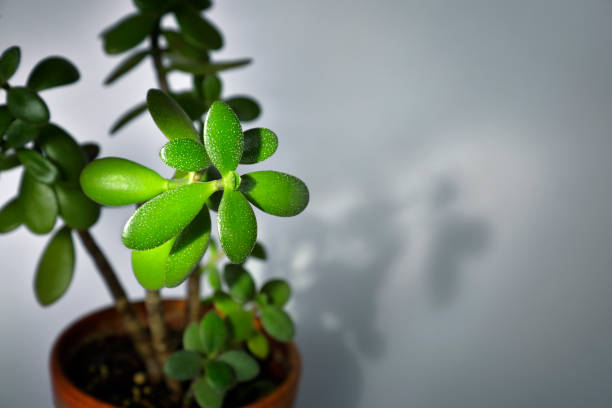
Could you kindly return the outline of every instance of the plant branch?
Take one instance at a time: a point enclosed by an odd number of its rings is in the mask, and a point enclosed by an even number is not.
[[[161,379],[162,373],[161,366],[156,359],[146,331],[142,323],[138,317],[133,306],[129,301],[125,291],[118,279],[116,274],[103,253],[88,230],[79,230],[78,234],[83,244],[93,260],[102,278],[113,298],[115,307],[123,323],[125,329],[132,341],[138,353],[144,362],[149,376],[152,383],[157,383]]]
[[[191,273],[188,279],[187,290],[186,325],[196,322],[200,320],[201,305],[200,301],[201,285],[201,277],[199,264],[194,269]]]
[[[155,25],[151,34],[151,52],[153,63],[153,65],[159,87],[166,93],[169,93],[170,91],[165,69],[163,65],[162,58],[162,51],[159,45],[159,37],[160,31],[159,20]]]

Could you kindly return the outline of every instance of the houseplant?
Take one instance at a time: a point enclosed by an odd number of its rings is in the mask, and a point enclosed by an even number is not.
[[[252,205],[269,214],[286,217],[299,214],[308,204],[308,190],[302,181],[285,173],[265,170],[238,175],[238,165],[259,163],[275,153],[277,136],[267,128],[242,129],[242,123],[255,119],[261,110],[255,101],[245,96],[222,98],[222,85],[218,72],[248,64],[247,59],[213,63],[209,54],[223,46],[221,34],[202,14],[211,5],[207,0],[134,0],[136,10],[102,33],[105,52],[112,54],[130,53],[104,81],[110,85],[146,59],[153,61],[159,89],[150,89],[144,102],[122,116],[110,129],[117,133],[134,118],[147,110],[167,141],[161,144],[160,158],[174,171],[168,178],[127,159],[114,157],[97,158],[100,149],[94,144],[80,144],[62,128],[49,122],[49,108],[38,93],[53,87],[71,84],[79,79],[79,71],[64,57],[47,57],[33,68],[24,87],[10,81],[19,66],[20,49],[12,46],[0,56],[0,85],[6,92],[6,105],[0,106],[0,171],[24,168],[19,194],[0,210],[0,231],[6,233],[24,225],[35,234],[52,234],[37,267],[34,289],[39,302],[46,306],[55,302],[68,290],[73,273],[75,255],[73,237],[77,236],[93,259],[114,300],[114,308],[95,313],[72,326],[58,339],[51,358],[56,406],[241,406],[258,400],[266,406],[290,406],[295,395],[300,360],[292,340],[295,327],[283,307],[291,295],[288,283],[274,278],[258,288],[243,262],[249,257],[266,259],[266,251],[257,240],[257,224]],[[101,206],[136,205],[135,212],[126,224],[121,239],[132,251],[132,270],[146,292],[144,302],[130,302],[110,263],[89,230],[99,220]],[[171,89],[167,74],[175,70],[192,76],[193,89],[176,92]],[[159,290],[185,282],[188,289],[185,302],[163,301]],[[217,212],[218,239],[211,238],[211,212]],[[204,277],[213,294],[202,299],[201,281]],[[165,16],[173,16],[179,29],[165,28]],[[147,39],[149,45],[133,51]]]

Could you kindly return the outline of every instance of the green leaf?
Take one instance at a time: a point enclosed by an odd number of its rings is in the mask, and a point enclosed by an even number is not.
[[[100,204],[111,206],[118,206],[143,202],[167,190],[169,182],[154,171],[137,163],[125,159],[109,157],[93,161],[86,166],[81,173],[80,180],[81,186],[86,195]]]
[[[40,126],[26,122],[20,119],[15,119],[8,128],[5,135],[6,143],[8,148],[20,148],[24,146],[28,143],[38,138],[40,129]]]
[[[269,355],[269,351],[270,347],[267,338],[260,332],[256,331],[255,334],[250,337],[247,341],[247,346],[250,352],[255,356],[260,359],[265,359]]]
[[[256,242],[250,255],[250,256],[258,259],[265,260],[267,259],[267,254],[265,248],[260,242]]]
[[[219,99],[222,93],[222,83],[220,77],[212,73],[206,75],[203,81],[202,85],[203,91],[203,95],[206,101],[211,104]]]
[[[201,119],[202,116],[206,110],[206,106],[190,91],[184,91],[186,92],[174,93],[172,95],[173,97],[181,107],[187,114],[189,118],[193,121]]]
[[[19,65],[21,55],[19,47],[14,46],[5,50],[0,57],[0,83],[8,81],[16,71]]]
[[[0,108],[0,139],[1,139],[14,119],[13,115],[10,112],[7,106],[5,105],[1,105]]]
[[[244,261],[251,252],[255,243],[257,236],[257,225],[255,216],[253,210],[243,195],[239,191],[225,190],[219,207],[218,216],[218,229],[220,242],[228,258],[235,263],[240,263]]]
[[[33,91],[24,87],[14,87],[9,89],[7,97],[7,104],[10,111],[15,117],[31,123],[38,124],[46,123],[49,119],[49,111],[44,101]]]
[[[59,167],[62,177],[66,180],[73,182],[78,182],[80,174],[87,162],[85,154],[77,142],[69,134],[59,127],[49,123],[40,130],[39,141],[41,149],[50,160]]]
[[[247,339],[251,336],[254,329],[254,325],[253,316],[249,312],[239,308],[234,310],[233,310],[228,313],[227,317],[231,331],[232,339],[239,342]]]
[[[45,234],[51,231],[54,227],[58,211],[58,204],[52,187],[37,181],[27,172],[24,171],[20,188],[20,200],[23,210],[25,224],[29,230],[37,234]]]
[[[198,352],[199,353],[205,353],[206,351],[200,335],[200,324],[194,322],[189,324],[183,333],[183,347],[185,350]]]
[[[148,14],[131,14],[114,25],[105,30],[102,34],[104,45],[104,50],[109,54],[118,54],[128,50],[140,44],[149,34],[153,28],[155,21],[155,17]]]
[[[295,331],[293,323],[289,315],[277,306],[267,306],[261,309],[261,321],[265,330],[274,338],[282,342],[288,342],[293,339]]]
[[[273,171],[260,171],[243,175],[239,190],[244,193],[247,199],[255,206],[263,211],[273,215],[286,217],[297,215],[305,209],[309,201],[309,192],[305,184],[299,179],[295,177],[284,173]]]
[[[212,4],[210,0],[191,0],[191,5],[199,10],[201,10],[208,9]]]
[[[92,142],[88,143],[84,143],[80,145],[80,147],[82,151],[86,158],[86,163],[88,163],[96,159],[98,156],[100,152],[100,147],[97,143],[93,143]]]
[[[234,374],[231,366],[224,362],[217,360],[208,360],[205,364],[205,375],[206,379],[211,386],[217,390],[224,391],[231,387],[234,383]]]
[[[176,19],[182,33],[187,41],[193,45],[206,50],[210,49],[213,50],[220,49],[223,45],[223,40],[221,35],[217,29],[209,22],[205,19],[196,11],[189,7],[182,7],[175,10]]]
[[[200,329],[200,337],[203,343],[204,349],[209,356],[214,356],[223,350],[226,344],[228,335],[225,323],[214,310],[212,310],[207,312],[201,322]]]
[[[34,68],[29,75],[26,86],[33,91],[40,91],[54,87],[67,85],[76,82],[80,77],[79,71],[70,61],[62,57],[56,56],[52,56],[41,60]]]
[[[0,233],[6,233],[11,231],[17,228],[24,223],[24,218],[22,206],[20,202],[18,196],[7,203],[0,211]]]
[[[59,175],[59,171],[50,161],[34,150],[21,150],[17,152],[18,159],[24,164],[27,171],[37,180],[42,183],[51,184],[55,182]]]
[[[161,91],[156,89],[150,89],[147,94],[147,104],[149,111],[157,126],[169,140],[183,138],[199,140],[199,136],[193,124],[193,122],[185,112],[173,98]]]
[[[243,152],[240,163],[245,164],[252,164],[261,162],[270,157],[274,154],[278,146],[278,140],[276,134],[270,130],[265,128],[254,128],[244,132],[244,139]]]
[[[189,139],[174,139],[164,145],[160,152],[160,157],[168,166],[185,171],[197,171],[202,170],[211,165],[210,160],[203,145],[195,140]]]
[[[60,181],[55,186],[55,191],[59,208],[59,213],[69,227],[78,230],[86,230],[96,223],[100,215],[100,206],[86,196],[79,187],[65,182]]]
[[[122,239],[125,246],[131,249],[142,250],[154,248],[169,240],[190,223],[201,210],[206,200],[215,189],[213,185],[201,183],[197,183],[182,186],[164,193],[152,199],[139,208],[127,222],[123,230]]]
[[[186,279],[203,257],[209,242],[211,227],[211,222],[208,208],[205,205],[200,212],[178,236],[168,257],[165,286],[170,287],[176,287]]]
[[[233,350],[224,353],[219,356],[218,360],[228,364],[233,369],[236,381],[241,382],[249,381],[255,378],[259,373],[259,366],[256,360],[251,357],[250,355],[243,351],[237,350]]]
[[[260,114],[261,110],[257,102],[250,97],[242,96],[235,96],[227,99],[225,101],[232,109],[236,114],[241,122],[246,122],[251,121],[256,119]]]
[[[261,290],[261,293],[265,294],[269,300],[271,304],[276,306],[281,307],[285,305],[289,299],[291,295],[291,289],[288,283],[281,279],[273,279],[265,283]]]
[[[150,54],[150,50],[146,50],[136,51],[121,61],[106,78],[104,81],[104,85],[110,85],[118,79],[129,72],[137,66]]]
[[[171,250],[177,238],[175,237],[157,247],[148,250],[132,251],[132,267],[134,274],[141,286],[148,290],[158,290],[164,287],[166,283],[167,261]]]
[[[75,255],[73,241],[71,235],[71,231],[68,227],[64,227],[57,232],[50,241],[44,251],[37,268],[35,282],[35,290],[36,296],[40,304],[44,306],[49,305],[59,299],[66,291],[70,285],[73,274],[75,259]]]
[[[227,104],[218,101],[213,103],[207,114],[205,122],[204,139],[206,149],[215,167],[223,174],[236,169],[240,161],[243,149],[243,141],[241,125],[236,115]]]
[[[202,408],[221,408],[223,403],[224,393],[223,391],[217,390],[210,385],[204,377],[202,377],[195,383],[194,390],[194,395],[197,402]]]
[[[202,360],[198,352],[182,350],[173,353],[168,358],[164,366],[164,372],[170,377],[176,380],[181,381],[188,380],[197,377],[200,373],[202,369]]]
[[[143,11],[158,12],[162,12],[166,8],[168,4],[168,0],[134,0],[134,5],[138,8]]]
[[[221,312],[227,315],[236,310],[241,309],[237,302],[234,301],[229,295],[224,292],[217,290],[213,296],[213,303],[215,308]]]
[[[247,302],[253,298],[255,291],[255,284],[251,276],[241,265],[235,264],[226,264],[224,271],[224,279],[230,290],[232,296],[240,302]]]
[[[203,75],[207,75],[235,68],[238,68],[247,65],[251,62],[251,59],[245,58],[232,61],[221,61],[211,62],[194,59],[181,55],[173,54],[169,54],[170,64],[168,71],[177,70],[194,74]]]
[[[181,33],[169,30],[167,31],[163,31],[162,33],[168,45],[169,50],[176,56],[178,55],[193,60],[205,62],[209,60],[207,52],[198,47],[192,45],[186,41]]]
[[[223,191],[218,191],[213,193],[207,201],[207,206],[213,211],[217,212],[223,195]],[[222,179],[221,175],[215,167],[211,166],[206,170],[202,176],[202,181],[212,181]]]
[[[110,133],[113,134],[118,131],[131,121],[136,118],[144,112],[145,112],[147,108],[147,104],[144,102],[137,105],[127,111],[115,121],[110,130]]]
[[[217,266],[211,265],[213,266],[208,267],[207,272],[208,270],[208,282],[212,289],[216,291],[221,289],[221,281],[219,271],[216,267]]]
[[[21,165],[21,163],[18,158],[16,154],[5,155],[4,153],[0,153],[0,171],[4,171],[12,169]]]

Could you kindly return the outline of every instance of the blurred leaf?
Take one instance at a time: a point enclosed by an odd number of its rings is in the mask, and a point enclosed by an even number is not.
[[[0,108],[0,140],[12,122],[13,122],[14,118],[13,116],[6,105],[1,105]]]
[[[8,128],[5,135],[7,148],[20,148],[24,146],[28,143],[38,138],[40,129],[40,126],[26,122],[20,119],[15,119]]]
[[[21,55],[19,47],[14,46],[5,50],[0,57],[0,83],[8,81],[16,71],[19,65]]]
[[[219,207],[218,216],[218,223],[219,239],[226,255],[233,263],[242,263],[250,253],[255,243],[257,236],[257,222],[253,210],[243,195],[239,191],[225,190]]]
[[[68,227],[78,230],[86,230],[96,223],[100,215],[100,206],[86,196],[79,187],[65,182],[58,182],[55,186],[55,191],[58,203],[60,214]]]
[[[224,362],[219,360],[208,360],[205,364],[205,375],[208,382],[212,387],[220,391],[224,391],[231,387],[234,383],[234,374],[231,366]]]
[[[223,40],[221,35],[217,29],[197,12],[190,7],[182,7],[175,10],[176,19],[182,33],[188,42],[205,50],[210,49],[214,50],[219,49],[223,46]]]
[[[0,211],[0,233],[6,233],[11,231],[19,227],[24,221],[24,217],[22,208],[18,196],[7,203]]]
[[[244,133],[244,141],[243,152],[240,163],[243,164],[252,164],[261,162],[270,157],[274,154],[278,146],[278,139],[274,132],[268,129],[262,128],[256,128],[245,131]]]
[[[78,69],[68,60],[62,57],[56,56],[52,56],[41,60],[34,68],[29,75],[26,86],[33,91],[40,91],[54,87],[67,85],[76,82],[80,77]]]
[[[194,7],[195,7],[199,10],[203,10],[209,8],[211,5],[211,1],[209,0],[191,0],[190,4]]]
[[[269,343],[266,337],[260,332],[256,331],[255,334],[250,337],[247,342],[247,346],[250,352],[255,356],[260,359],[266,359],[269,353]]]
[[[223,350],[226,344],[228,335],[225,323],[214,310],[212,310],[207,312],[201,322],[200,329],[200,336],[204,349],[209,356],[214,356]]]
[[[221,80],[218,75],[210,73],[205,76],[202,85],[204,98],[207,102],[211,104],[216,101],[221,97],[222,91],[222,84]]]
[[[118,64],[115,68],[107,77],[104,81],[104,85],[109,85],[114,82],[122,76],[132,70],[150,54],[150,50],[146,50],[136,51],[127,57]]]
[[[201,183],[196,183],[179,187],[161,194],[146,203],[138,209],[127,222],[123,230],[122,239],[125,246],[131,249],[140,250],[155,248],[170,239],[190,223],[203,207],[205,201],[214,190],[214,186]]]
[[[91,142],[89,143],[84,143],[80,146],[86,158],[86,162],[88,163],[93,161],[93,160],[97,158],[100,152],[100,146],[96,143]]]
[[[173,97],[187,114],[192,121],[201,119],[202,116],[206,110],[206,106],[190,91],[185,91],[187,92],[174,93]],[[198,135],[198,140],[200,139]]]
[[[160,152],[161,159],[169,166],[173,168],[189,172],[202,170],[211,165],[210,160],[203,145],[192,139],[174,139],[164,145]]]
[[[261,321],[266,332],[276,339],[282,342],[288,342],[292,340],[295,332],[294,326],[292,321],[288,314],[278,307],[276,306],[267,306],[261,309]]]
[[[202,408],[221,408],[223,403],[224,392],[217,390],[210,385],[209,384],[204,377],[198,380],[195,384],[194,389],[194,395],[197,402]]]
[[[289,299],[291,295],[291,289],[289,285],[286,281],[279,279],[273,279],[265,283],[261,290],[261,293],[265,294],[269,300],[271,304],[276,306],[281,307],[285,305]]]
[[[58,204],[52,187],[37,181],[27,172],[23,172],[20,190],[20,200],[23,210],[25,224],[29,230],[37,234],[45,234],[51,231],[54,227],[58,211]]]
[[[134,274],[141,286],[148,290],[158,290],[164,287],[166,283],[167,260],[170,252],[177,238],[175,237],[157,247],[148,250],[136,251],[132,251],[132,267]]]
[[[230,290],[232,296],[240,302],[246,302],[252,299],[255,293],[255,284],[251,276],[241,265],[233,264],[226,264],[224,272],[224,279]]]
[[[216,291],[221,289],[221,281],[218,269],[213,265],[208,268],[208,282],[212,289]]]
[[[267,259],[267,254],[265,248],[260,242],[256,242],[250,255],[250,256],[258,259],[265,260]]]
[[[235,96],[227,99],[225,101],[232,109],[236,114],[241,122],[246,122],[254,120],[260,115],[261,110],[257,102],[253,99],[249,97],[243,96]]]
[[[112,134],[114,134],[128,123],[137,117],[141,114],[146,111],[148,105],[144,102],[138,105],[137,105],[126,112],[112,125],[110,132]]]
[[[299,179],[295,177],[284,173],[273,171],[260,171],[243,175],[241,184],[239,190],[244,193],[248,200],[255,206],[263,211],[273,215],[286,217],[297,215],[305,209],[309,200],[309,193],[305,184]]]
[[[233,61],[226,61],[210,62],[200,61],[179,55],[173,54],[168,55],[171,63],[167,71],[177,70],[194,74],[206,75],[244,66],[250,63],[251,59],[241,59]]]
[[[194,322],[189,324],[183,333],[183,348],[188,351],[194,351],[200,353],[205,353],[206,351],[200,335],[200,324]]]
[[[200,356],[197,352],[182,350],[173,353],[168,358],[164,366],[164,372],[170,377],[176,380],[181,381],[188,380],[197,377],[200,373],[202,369],[202,361]]]
[[[18,159],[24,164],[27,171],[37,180],[42,183],[51,184],[55,182],[59,175],[59,171],[51,162],[36,151],[32,150],[21,150],[17,152]]]
[[[206,117],[204,136],[205,147],[212,162],[222,175],[236,169],[242,155],[243,147],[243,138],[241,126],[237,117],[227,104],[218,101],[212,104]]]
[[[158,12],[163,12],[168,5],[169,1],[167,0],[133,0],[135,6],[139,9],[143,11]]]
[[[247,311],[238,308],[228,313],[228,319],[231,330],[233,340],[240,342],[245,340],[251,337],[254,327],[253,316]]]
[[[241,309],[237,302],[234,301],[227,293],[217,290],[213,296],[213,302],[215,309],[219,310],[223,314],[227,315],[232,312]]]
[[[8,90],[7,99],[8,108],[15,117],[34,124],[41,124],[47,122],[49,119],[49,111],[44,101],[32,90],[22,87],[13,87]]]
[[[49,123],[40,130],[39,141],[41,149],[50,160],[58,166],[64,179],[73,182],[78,182],[80,174],[86,164],[86,158],[84,152],[74,138],[58,126]]]
[[[49,305],[59,299],[66,291],[70,285],[73,274],[75,258],[74,247],[71,235],[71,231],[68,227],[64,227],[55,234],[45,249],[38,265],[35,280],[35,291],[37,299],[41,305],[45,306]]]
[[[259,366],[256,360],[245,352],[240,350],[232,350],[224,353],[219,356],[218,360],[227,364],[232,368],[237,382],[242,382],[249,381],[255,378],[259,373]]]
[[[187,114],[172,97],[157,89],[150,89],[147,94],[147,105],[150,113],[157,126],[169,140],[183,138],[199,140],[199,136],[194,126],[192,121]]]
[[[174,31],[169,30],[161,32],[167,43],[169,49],[173,54],[182,56],[191,60],[194,60],[202,62],[208,62],[209,58],[207,52],[198,47],[192,45],[186,41],[181,33]]]
[[[81,187],[88,197],[101,204],[111,206],[118,206],[143,202],[162,193],[168,189],[168,181],[151,169],[126,159],[109,157],[96,160],[88,164],[81,173],[80,178]]]
[[[152,30],[155,23],[155,16],[147,14],[131,14],[107,29],[102,34],[105,52],[109,54],[118,54],[128,50],[140,44],[149,34]]]
[[[6,155],[0,153],[0,171],[6,171],[21,165],[21,163],[18,158],[16,154]]]

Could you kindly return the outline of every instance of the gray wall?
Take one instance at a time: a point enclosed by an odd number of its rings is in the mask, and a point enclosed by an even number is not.
[[[294,219],[279,219],[257,212],[261,234],[272,256],[266,265],[252,264],[258,276],[285,276],[293,282],[296,293],[291,305],[299,326],[298,340],[306,364],[297,407],[609,407],[612,400],[612,333],[609,312],[612,307],[611,192],[612,110],[612,2],[601,0],[532,0],[256,1],[219,1],[210,17],[225,31],[227,46],[219,57],[254,56],[253,67],[224,75],[227,90],[257,95],[265,110],[257,124],[275,129],[281,139],[278,155],[258,168],[280,169],[301,176],[311,188],[311,203],[305,214]],[[77,86],[45,92],[54,119],[80,139],[101,141],[104,155],[124,155],[168,174],[156,155],[164,139],[146,116],[111,140],[106,131],[114,117],[141,99],[154,82],[149,65],[107,90],[99,85],[116,61],[103,55],[97,33],[132,8],[128,1],[0,1],[0,48],[21,44],[26,68],[47,54],[67,54],[80,68],[84,77]],[[22,230],[0,239],[1,274],[0,406],[49,406],[47,351],[60,329],[81,314],[108,303],[108,296],[85,253],[78,252],[78,271],[68,294],[57,304],[42,311],[31,293],[33,270],[45,240]],[[132,209],[108,209],[95,229],[134,298],[143,295],[129,269],[129,252],[119,244],[119,232]],[[3,201],[14,193],[18,177],[2,175],[0,197]],[[185,78],[175,77],[175,84],[188,84]]]

